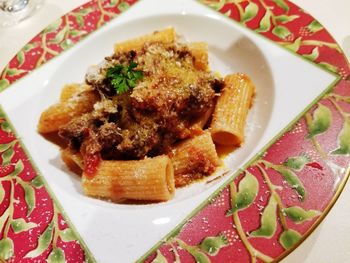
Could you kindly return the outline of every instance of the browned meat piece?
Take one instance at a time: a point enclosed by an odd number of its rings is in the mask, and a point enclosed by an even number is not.
[[[186,45],[178,44],[166,44],[154,43],[145,45],[143,49],[122,54],[115,54],[96,66],[91,67],[86,76],[86,81],[101,94],[101,101],[97,103],[91,113],[75,119],[61,129],[59,134],[70,141],[71,147],[76,150],[86,151],[91,154],[101,152],[103,158],[112,159],[140,159],[146,156],[153,156],[167,152],[176,141],[193,136],[192,124],[201,116],[213,107],[215,96],[215,89],[219,89],[221,81],[216,78],[209,72],[196,69],[193,56]],[[128,66],[131,62],[137,65],[137,70],[142,71],[143,77],[134,88],[122,94],[117,94],[110,81],[106,76],[108,69],[116,65]]]

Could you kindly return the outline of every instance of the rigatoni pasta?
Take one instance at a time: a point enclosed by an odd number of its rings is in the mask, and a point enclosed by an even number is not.
[[[151,158],[147,158],[142,160],[120,161],[101,161],[94,176],[90,177],[83,172],[82,181],[83,187],[85,194],[96,197],[109,199],[113,201],[132,200],[166,201],[172,198],[175,190],[174,179],[174,173],[170,158],[166,155],[164,155]]]
[[[145,44],[160,43],[168,44],[169,43],[173,43],[175,40],[176,36],[174,28],[169,28],[159,31],[155,31],[154,33],[147,35],[134,39],[115,44],[114,49],[115,53],[120,53],[133,51],[141,49]]]
[[[41,114],[38,126],[38,131],[41,133],[47,133],[56,132],[62,126],[66,124],[74,118],[92,110],[94,104],[98,101],[99,97],[96,91],[92,90],[90,86],[86,85],[66,85],[61,94],[60,102],[55,104],[51,106]]]
[[[217,102],[210,127],[212,136],[215,143],[222,145],[231,145],[240,146],[244,141],[244,132],[247,115],[252,103],[253,97],[255,93],[255,87],[247,75],[243,74],[233,74],[225,77],[224,82],[224,88],[220,95]]]
[[[113,54],[89,69],[82,84],[70,84],[63,87],[58,103],[50,107],[41,114],[37,130],[42,134],[55,133],[65,140],[68,146],[62,144],[61,157],[68,168],[81,176],[83,192],[89,196],[119,202],[130,201],[163,202],[173,198],[176,187],[183,187],[213,174],[223,163],[216,152],[216,145],[220,144],[241,145],[244,141],[244,130],[246,119],[256,88],[245,74],[230,74],[223,79],[209,70],[208,47],[204,42],[181,43],[172,27],[140,37],[115,44]]]
[[[201,135],[190,138],[182,142],[177,145],[175,145],[171,155],[171,159],[174,167],[174,171],[175,183],[176,187],[184,186],[197,179],[203,178],[203,176],[207,176],[213,173],[216,169],[221,163],[216,151],[210,132],[206,131]]]

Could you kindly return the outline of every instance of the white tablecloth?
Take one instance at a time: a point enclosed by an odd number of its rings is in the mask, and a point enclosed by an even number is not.
[[[301,262],[310,263],[337,263],[350,262],[350,183],[348,183],[336,204],[322,223],[303,244],[282,261],[285,263],[297,263]],[[60,17],[67,12],[79,6],[88,0],[63,0],[59,1],[53,0],[46,0],[45,5],[36,13],[32,17],[13,27],[5,29],[0,29],[0,72],[11,58],[16,54],[19,49],[51,22]],[[298,5],[310,13],[326,27],[343,49],[350,59],[350,0],[292,0]]]

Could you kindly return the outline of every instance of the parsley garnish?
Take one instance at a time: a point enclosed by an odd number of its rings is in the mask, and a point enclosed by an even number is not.
[[[117,94],[121,94],[127,92],[130,88],[134,88],[136,85],[138,80],[140,80],[144,77],[142,71],[136,70],[133,69],[136,68],[138,64],[134,62],[131,62],[129,66],[121,65],[120,64],[116,65],[115,66],[108,69],[106,74],[106,78],[109,79],[112,85],[115,89]]]

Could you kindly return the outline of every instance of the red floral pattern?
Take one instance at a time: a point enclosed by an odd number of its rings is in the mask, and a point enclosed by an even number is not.
[[[290,2],[283,0],[258,0],[244,1],[200,0],[205,4],[278,44],[339,75],[342,79],[298,121],[262,154],[255,159],[243,173],[235,175],[232,180],[204,203],[196,214],[192,215],[139,261],[152,262],[267,262],[280,259],[292,250],[317,226],[339,194],[348,175],[350,148],[350,67],[342,51],[327,31],[308,14]],[[0,258],[13,262],[51,261],[64,262],[80,262],[93,260],[84,246],[61,213],[57,203],[50,197],[42,178],[32,165],[5,116],[0,115],[0,148],[1,161],[0,172]],[[70,47],[137,1],[111,1],[94,0],[72,11],[50,25],[32,40],[11,60],[0,75],[0,91],[14,82]]]

